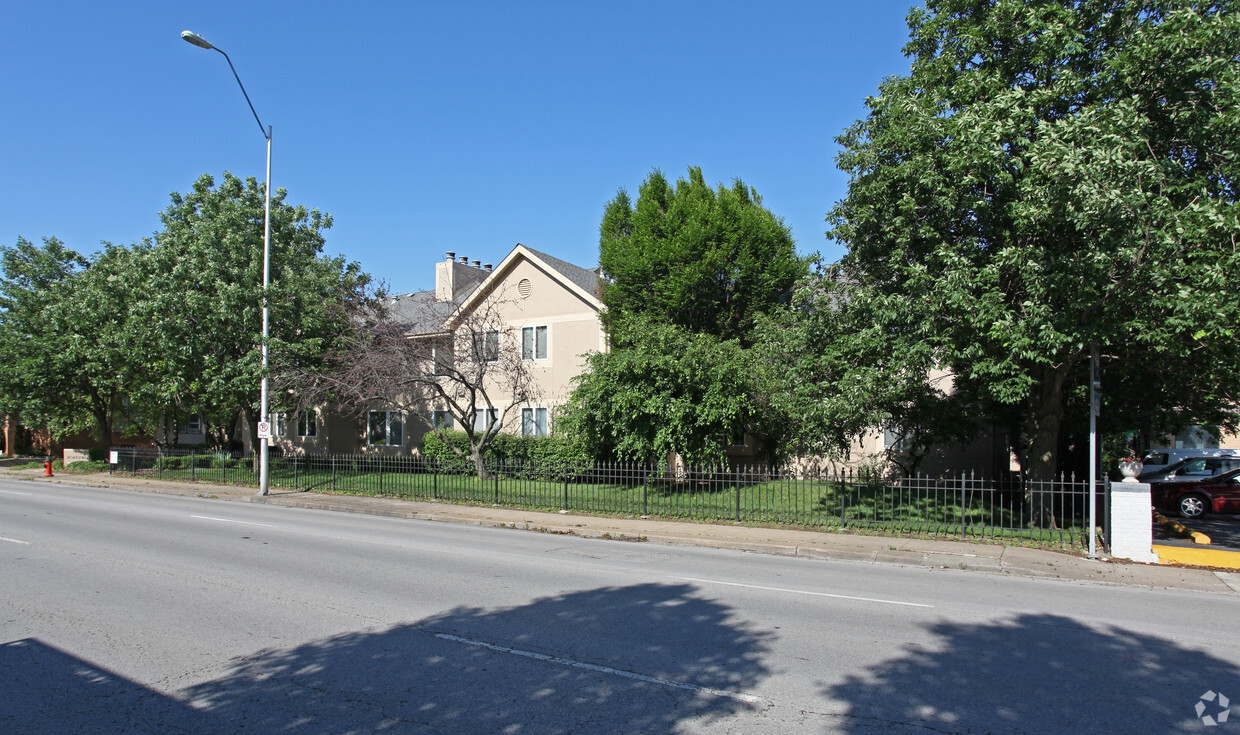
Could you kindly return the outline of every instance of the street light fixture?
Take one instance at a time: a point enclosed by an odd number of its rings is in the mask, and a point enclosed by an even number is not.
[[[262,332],[261,355],[262,369],[260,415],[260,422],[268,422],[268,369],[269,313],[268,300],[270,249],[271,159],[272,128],[263,126],[228,55],[196,33],[186,30],[181,32],[182,39],[200,48],[219,51],[228,62],[266,141],[266,172],[262,285]],[[269,438],[263,436],[260,440],[260,462],[259,495],[269,495]]]

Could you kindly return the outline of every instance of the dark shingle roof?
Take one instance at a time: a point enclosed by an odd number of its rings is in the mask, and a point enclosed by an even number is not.
[[[557,271],[567,279],[580,287],[588,293],[597,296],[600,277],[597,269],[588,269],[580,267],[546,254],[540,251],[524,246],[529,251]]]
[[[391,317],[395,322],[405,325],[408,330],[415,333],[432,332],[441,330],[445,321],[451,316],[465,295],[453,301],[438,301],[434,289],[389,297],[385,302]]]

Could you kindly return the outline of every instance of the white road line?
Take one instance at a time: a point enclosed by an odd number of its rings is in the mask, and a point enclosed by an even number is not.
[[[32,493],[7,490],[0,490],[0,493],[28,496]]]
[[[197,515],[191,515],[192,518],[239,524],[246,525],[274,528],[274,525],[241,521],[237,520],[222,518]]]
[[[654,677],[595,664],[492,644],[487,642],[469,639],[453,635],[437,633],[435,637],[440,639],[484,648],[498,652],[511,654],[546,662],[608,674],[669,687],[731,698],[751,704],[770,704],[764,699],[757,696],[689,684],[682,682]]]
[[[710,580],[682,577],[669,577],[672,579],[746,588],[760,590],[798,594],[831,598],[915,607],[926,608],[933,608],[933,605],[899,601],[816,592],[747,584],[714,580]]]
[[[25,545],[29,545],[29,542],[24,541],[5,537],[0,537],[0,541],[8,542],[18,544]]]

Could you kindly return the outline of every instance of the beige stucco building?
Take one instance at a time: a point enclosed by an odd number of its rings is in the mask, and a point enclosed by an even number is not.
[[[435,265],[435,289],[394,296],[388,305],[395,318],[409,325],[411,339],[429,340],[447,346],[464,329],[476,329],[481,314],[487,322],[487,344],[482,348],[519,359],[530,380],[529,399],[516,405],[503,399],[504,391],[499,379],[488,376],[484,382],[494,408],[480,409],[478,420],[486,421],[486,410],[502,415],[502,431],[543,436],[551,430],[556,409],[568,400],[574,378],[583,371],[587,354],[607,347],[600,321],[599,277],[597,269],[583,268],[519,244],[496,267],[450,253]],[[361,415],[342,415],[324,408],[276,418],[276,445],[287,453],[354,453],[413,454],[433,422],[450,422],[443,401],[429,401],[421,410],[395,409],[376,403]]]

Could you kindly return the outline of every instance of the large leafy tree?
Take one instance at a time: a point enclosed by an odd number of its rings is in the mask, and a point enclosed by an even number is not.
[[[600,230],[600,264],[605,277],[601,296],[606,308],[602,317],[611,350],[593,355],[558,423],[573,435],[582,438],[596,455],[643,459],[675,451],[691,462],[722,461],[736,433],[747,430],[772,455],[785,425],[763,406],[751,350],[756,337],[755,328],[762,316],[787,301],[806,267],[784,222],[765,208],[756,192],[738,179],[729,187],[707,185],[699,168],[689,168],[688,177],[672,184],[657,170],[645,179],[635,204],[623,190],[606,206]]]
[[[54,238],[46,238],[41,248],[20,237],[15,246],[1,249],[4,274],[0,289],[3,293],[3,311],[0,315],[0,375],[6,410],[30,424],[44,426],[57,438],[69,433],[90,431],[101,446],[108,447],[118,418],[126,409],[125,390],[138,381],[139,364],[134,358],[135,335],[128,314],[141,290],[137,285],[142,272],[131,249],[108,245],[91,260],[68,248]]]
[[[830,213],[831,235],[849,247],[834,276],[847,292],[835,305],[854,317],[842,327],[861,348],[885,356],[880,365],[857,365],[857,371],[881,371],[883,383],[924,384],[934,367],[948,371],[954,399],[1011,423],[1014,442],[1031,477],[1053,476],[1069,417],[1065,410],[1084,392],[1091,341],[1101,344],[1110,385],[1126,386],[1110,403],[1114,419],[1147,418],[1157,430],[1175,423],[1198,422],[1235,426],[1240,367],[1235,329],[1240,317],[1240,218],[1236,200],[1240,171],[1240,21],[1235,3],[1198,0],[930,0],[910,14],[912,72],[883,82],[878,96],[868,99],[869,115],[841,135],[840,167],[851,175],[848,195]],[[861,397],[879,407],[874,390]]]
[[[160,214],[164,227],[144,249],[149,271],[144,296],[135,306],[135,318],[146,328],[140,354],[148,363],[152,379],[146,385],[151,405],[176,406],[185,413],[198,413],[212,425],[230,425],[240,411],[252,428],[257,421],[261,360],[262,261],[264,222],[264,188],[252,177],[242,180],[226,172],[218,185],[212,175],[201,176],[186,194],[173,193],[171,205]],[[353,302],[367,298],[368,277],[356,263],[322,255],[324,230],[331,226],[331,215],[286,202],[284,189],[276,189],[271,198],[270,345],[271,362],[282,370],[313,369],[334,339],[346,332]]]
[[[231,427],[240,413],[255,423],[261,373],[263,190],[253,179],[242,181],[226,173],[219,187],[210,176],[201,177],[187,195],[176,194],[162,216],[165,227],[154,240],[129,247],[108,246],[90,260],[50,237],[41,248],[21,238],[14,247],[0,249],[0,391],[3,410],[48,427],[56,435],[91,429],[106,447],[119,417],[152,438],[186,414],[197,413],[215,427]],[[311,372],[322,367],[321,357],[346,333],[359,302],[367,300],[368,277],[355,264],[322,255],[322,230],[330,226],[330,216],[285,203],[283,189],[272,197],[271,353],[274,366]]]
[[[764,207],[758,193],[738,179],[729,187],[707,185],[700,168],[690,167],[687,179],[679,179],[673,187],[662,173],[654,170],[643,182],[635,205],[623,189],[606,206],[600,230],[600,267],[607,278],[601,295],[606,308],[602,321],[614,341],[626,335],[625,320],[640,315],[697,333],[753,344],[756,317],[787,298],[799,277],[805,273],[806,263],[795,253],[795,242],[783,221]]]
[[[691,462],[722,460],[733,433],[753,424],[762,417],[752,404],[753,373],[750,353],[736,340],[724,340],[643,317],[634,317],[624,348],[589,355],[587,366],[558,422],[558,428],[579,440],[587,452],[595,456],[641,459],[677,452]]]

